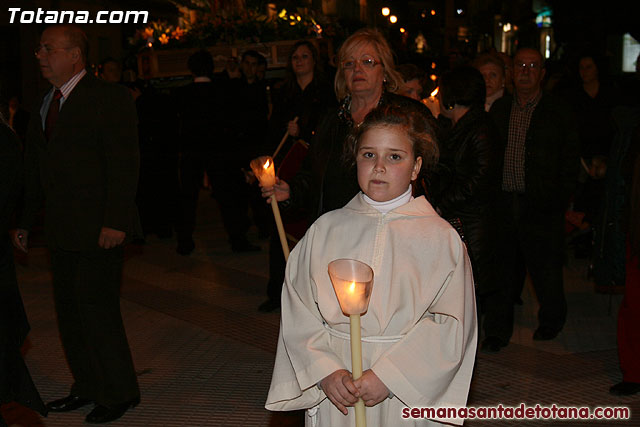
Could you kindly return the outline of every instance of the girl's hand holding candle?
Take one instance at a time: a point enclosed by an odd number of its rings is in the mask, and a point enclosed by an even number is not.
[[[353,407],[358,400],[359,392],[353,381],[351,374],[345,368],[334,372],[323,379],[320,383],[322,389],[329,399],[343,414],[348,415],[347,407]]]
[[[353,382],[358,389],[359,395],[363,400],[365,405],[370,407],[374,406],[389,397],[390,391],[387,387],[378,377],[373,371],[369,369],[363,372],[362,376]]]
[[[374,273],[370,266],[360,261],[352,259],[336,259],[329,263],[328,272],[341,309],[345,315],[350,316],[350,337],[352,368],[352,376],[355,381],[363,375],[362,364],[362,355],[360,315],[367,311],[373,283]],[[365,405],[363,399],[359,398],[355,405],[356,427],[366,427]]]

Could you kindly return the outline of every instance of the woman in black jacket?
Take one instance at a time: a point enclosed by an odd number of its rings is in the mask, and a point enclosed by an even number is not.
[[[428,180],[429,198],[441,215],[455,226],[466,241],[472,265],[480,315],[485,314],[484,328],[486,337],[482,348],[486,350],[497,351],[508,343],[499,342],[491,333],[492,323],[498,321],[492,317],[492,297],[498,294],[500,283],[498,268],[499,225],[494,211],[495,199],[500,190],[502,166],[502,151],[491,120],[484,109],[485,95],[485,84],[481,73],[472,67],[460,67],[441,76],[439,90],[442,126],[439,137],[440,162]]]

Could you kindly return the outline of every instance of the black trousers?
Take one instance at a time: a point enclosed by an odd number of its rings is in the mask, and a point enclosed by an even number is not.
[[[503,280],[504,285],[499,293],[491,295],[485,303],[490,305],[485,313],[485,331],[494,331],[493,335],[497,336],[506,342],[510,339],[513,329],[513,301],[520,296],[528,270],[540,307],[538,313],[539,326],[561,331],[566,320],[567,308],[563,285],[564,235],[564,211],[545,212],[537,210],[528,203],[525,195],[513,193],[503,193],[501,211],[503,227],[501,250],[502,258]]]
[[[55,248],[51,250],[54,298],[60,335],[67,360],[75,382],[71,390],[72,394],[93,400],[99,404],[106,406],[127,402],[137,398],[140,394],[129,346],[124,329],[120,308],[120,289],[122,278],[123,246],[107,250],[98,248],[90,251],[67,251]]]
[[[228,235],[231,242],[246,241],[246,233],[250,225],[248,213],[249,205],[249,188],[244,179],[241,167],[234,155],[230,155],[224,158],[214,158],[210,153],[193,151],[182,153],[180,163],[180,216],[176,229],[178,236],[178,240],[190,240],[195,230],[197,203],[204,172],[206,171],[212,187],[212,194],[219,204],[224,228]]]

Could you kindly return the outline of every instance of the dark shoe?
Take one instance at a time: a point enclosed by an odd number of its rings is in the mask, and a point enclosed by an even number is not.
[[[613,386],[609,389],[610,394],[618,396],[628,396],[636,394],[640,392],[640,383],[622,381],[622,382],[618,383]]]
[[[545,341],[552,340],[559,334],[560,330],[548,327],[549,326],[541,326],[533,333],[533,340],[538,341]]]
[[[490,337],[485,338],[483,342],[482,341],[481,351],[485,353],[495,353],[499,352],[501,348],[505,347],[507,345],[504,341],[497,337],[490,336]]]
[[[231,248],[233,252],[256,252],[261,251],[261,247],[259,246],[254,245],[245,240],[246,241],[235,241],[231,243]]]
[[[47,409],[52,412],[65,412],[72,411],[92,403],[92,401],[78,396],[70,395],[69,396],[50,402],[46,404]]]
[[[179,241],[176,250],[177,253],[181,255],[186,256],[190,255],[193,251],[195,247],[195,243],[191,240],[186,240],[184,241]]]
[[[102,405],[98,405],[89,413],[85,419],[87,423],[97,424],[110,422],[120,418],[129,408],[133,408],[139,404],[140,400],[139,398],[128,402],[107,407]]]
[[[269,299],[263,303],[258,307],[258,311],[268,313],[268,312],[272,312],[280,308],[281,306],[280,302],[278,300],[277,302]]]

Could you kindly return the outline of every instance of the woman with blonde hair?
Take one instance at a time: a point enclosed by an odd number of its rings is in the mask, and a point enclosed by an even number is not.
[[[352,129],[364,121],[365,116],[377,106],[391,104],[403,106],[417,101],[395,94],[402,84],[402,78],[395,68],[394,55],[388,43],[377,29],[364,28],[354,33],[343,43],[336,58],[338,69],[335,77],[334,86],[339,103],[338,107],[329,109],[319,123],[308,154],[301,168],[290,183],[278,179],[275,186],[262,188],[263,197],[267,198],[275,196],[284,211],[294,211],[301,212],[312,222],[323,213],[343,207],[359,190],[355,168],[344,161],[344,149],[346,137]],[[419,107],[428,119],[435,122],[428,108]]]

